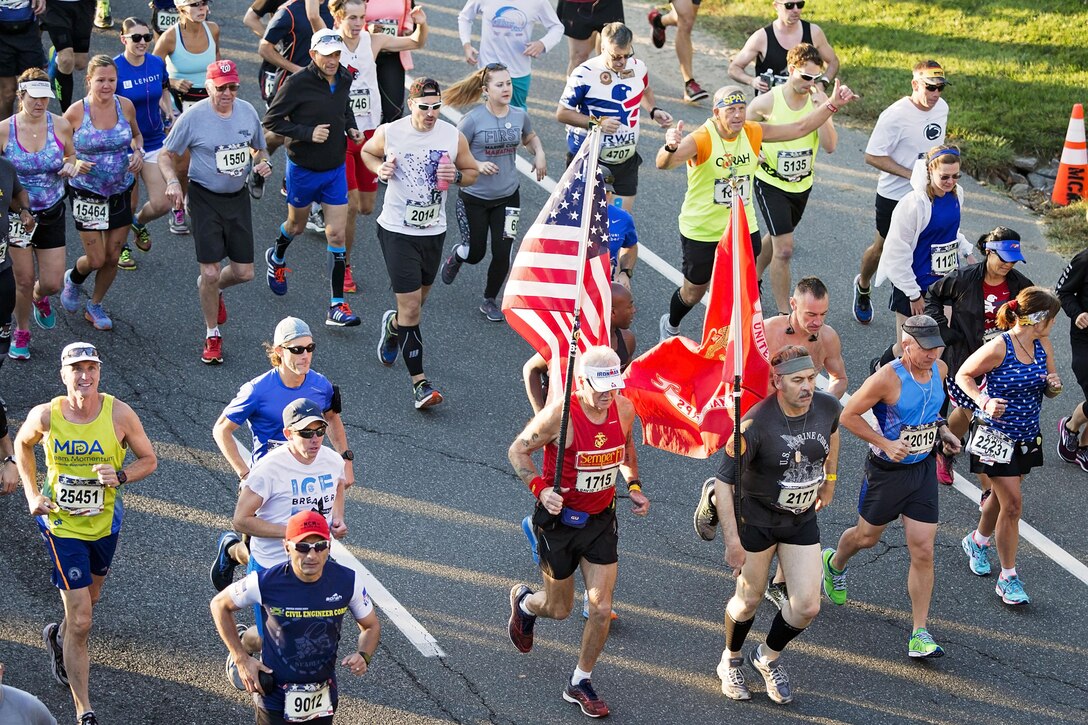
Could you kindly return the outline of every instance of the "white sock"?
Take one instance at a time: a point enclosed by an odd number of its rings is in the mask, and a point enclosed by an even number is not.
[[[221,337],[220,331],[217,326],[213,328],[207,328],[206,337]]]
[[[535,614],[527,609],[526,604],[527,597],[523,597],[518,605],[521,611],[525,614],[529,616],[536,616]]]
[[[1017,576],[1017,573],[1015,567],[1007,569],[1002,567],[1000,577],[1007,580]]]
[[[582,681],[591,679],[591,671],[582,671],[577,665],[571,678],[571,685],[577,685]]]
[[[973,532],[972,537],[975,543],[979,546],[984,547],[989,545],[990,541],[990,537],[981,535],[977,529]]]
[[[460,261],[467,261],[470,251],[469,246],[463,243],[455,248],[455,253],[457,257]]]

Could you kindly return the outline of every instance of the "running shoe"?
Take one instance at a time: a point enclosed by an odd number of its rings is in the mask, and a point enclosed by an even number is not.
[[[53,329],[56,324],[56,317],[51,307],[50,299],[47,295],[37,300],[32,300],[33,306],[33,315],[35,323],[42,329]]]
[[[1084,447],[1080,447],[1077,452],[1076,457],[1076,461],[1083,471],[1088,472],[1088,446]]]
[[[286,198],[288,197],[288,193],[286,185],[286,178],[282,181],[281,186],[280,192],[282,197]]]
[[[417,410],[429,408],[433,407],[443,402],[443,397],[440,392],[431,385],[429,381],[423,379],[413,384],[414,405]]]
[[[871,292],[871,287],[866,291],[863,292],[859,284],[861,275],[857,275],[854,280],[853,289],[854,293],[852,309],[853,315],[858,322],[867,326],[871,321],[873,316],[873,309],[870,296]]]
[[[936,452],[936,473],[938,483],[945,485],[952,485],[954,478],[954,457],[945,454],[938,449]]]
[[[218,296],[217,323],[218,325],[222,325],[226,323],[228,319],[228,315],[223,295],[221,291]]]
[[[939,646],[925,628],[918,628],[913,632],[908,645],[908,655],[912,658],[938,658],[944,655],[943,647]]]
[[[881,365],[881,356],[872,357],[869,363],[869,374],[874,375],[880,369]]]
[[[743,656],[736,658],[730,658],[725,662],[719,662],[716,672],[722,683],[721,687],[723,694],[733,700],[751,700],[751,695],[742,666],[744,662]]]
[[[57,76],[57,68],[56,61],[57,53],[55,47],[51,46],[47,53],[47,75],[55,96],[58,100],[62,98],[61,88]]]
[[[991,572],[991,567],[988,557],[989,545],[983,546],[978,544],[974,538],[974,531],[970,531],[961,541],[961,546],[963,550],[968,557],[970,570],[975,574],[979,576],[988,576]]]
[[[533,593],[525,584],[519,584],[511,588],[510,599],[511,612],[508,624],[509,637],[519,652],[527,653],[532,649],[533,641],[533,630],[537,616],[525,614],[520,607],[521,600]]]
[[[396,316],[396,310],[387,310],[383,316],[381,326],[381,336],[377,350],[378,358],[381,363],[387,367],[391,367],[396,361],[399,351],[398,340],[397,336],[392,327],[392,323]]]
[[[699,501],[694,513],[694,528],[698,536],[705,541],[711,541],[715,540],[719,520],[716,508],[711,501],[711,496],[714,492],[715,478],[711,477],[705,480],[702,486]]]
[[[129,246],[126,244],[122,249],[117,264],[118,269],[129,271],[133,271],[137,269],[137,264]]]
[[[583,619],[588,620],[589,618],[589,609],[588,590],[583,590],[583,600],[582,615]],[[618,615],[613,608],[610,612],[610,620],[614,622],[618,620]]]
[[[480,305],[479,310],[486,318],[489,322],[500,322],[504,319],[503,314],[500,308],[497,304],[495,298],[485,298],[482,304]]]
[[[134,242],[137,248],[144,252],[150,251],[152,244],[152,239],[149,231],[146,226],[133,220],[131,227],[134,237]]]
[[[98,725],[98,721],[96,715],[93,711],[86,711],[81,716],[77,725]]]
[[[319,233],[324,233],[326,226],[323,211],[320,206],[312,207],[306,225],[306,229],[312,231]]]
[[[170,233],[181,236],[190,234],[190,228],[184,214],[177,215],[171,214],[168,221],[168,225]]]
[[[793,700],[787,673],[781,663],[781,656],[770,663],[764,661],[759,653],[761,650],[761,646],[749,651],[747,657],[748,663],[763,677],[768,697],[777,704],[787,704]]]
[[[64,664],[62,646],[58,639],[59,625],[56,623],[51,623],[46,625],[42,632],[42,636],[45,647],[50,659],[50,669],[53,676],[58,683],[64,686],[68,686],[69,682]]]
[[[786,582],[776,582],[770,581],[764,593],[764,598],[771,602],[780,612],[784,605],[788,600],[788,592]]]
[[[210,575],[211,582],[217,591],[221,591],[232,583],[235,568],[239,565],[229,556],[229,549],[241,540],[237,533],[233,531],[227,531],[220,535],[218,543],[216,558],[211,566]]]
[[[93,325],[97,330],[104,331],[112,330],[113,326],[112,320],[105,311],[101,304],[96,304],[92,302],[88,301],[85,307],[85,319]]]
[[[286,295],[288,286],[287,278],[287,274],[290,270],[283,261],[278,263],[273,260],[275,248],[270,246],[266,251],[265,257],[267,266],[266,280],[271,291],[278,296]]]
[[[659,320],[659,341],[663,342],[670,337],[674,337],[680,334],[678,328],[675,332],[670,329],[669,320],[669,313],[664,313]]]
[[[521,528],[529,543],[532,558],[535,564],[539,566],[540,560],[538,550],[538,542],[532,522],[532,516],[528,515],[521,521]]]
[[[8,353],[9,358],[17,360],[25,360],[30,358],[29,344],[30,340],[30,330],[13,329],[12,338]]]
[[[847,599],[846,569],[840,572],[831,567],[831,561],[835,553],[835,549],[827,548],[822,551],[823,588],[825,593],[832,602],[837,605],[844,605]]]
[[[697,102],[707,98],[709,94],[697,83],[695,79],[690,79],[684,83],[684,101],[691,103]]]
[[[214,335],[206,337],[201,359],[204,364],[211,365],[223,363],[222,350],[222,336]]]
[[[1058,432],[1057,453],[1062,460],[1068,463],[1076,463],[1079,444],[1078,434],[1069,430],[1067,424],[1070,418],[1067,416],[1060,420],[1058,426]]]
[[[114,26],[114,22],[112,18],[110,0],[97,0],[94,21],[95,28],[104,29],[109,29]]]
[[[233,659],[232,655],[228,654],[225,666],[225,671],[228,682],[237,689],[244,692],[246,688],[238,669]],[[238,629],[241,629],[241,624]]]
[[[325,324],[329,326],[348,327],[352,327],[360,325],[361,321],[359,317],[352,313],[350,307],[345,301],[329,307]]]
[[[357,293],[358,291],[357,285],[352,274],[350,265],[345,265],[345,271],[343,292],[348,293]]]
[[[979,511],[981,512],[987,499],[992,495],[992,489],[989,488],[982,491],[980,498],[979,507]]]
[[[660,19],[663,14],[662,9],[654,7],[648,12],[648,21],[651,27],[651,36],[652,42],[655,48],[661,48],[665,45],[666,39],[666,30]]]
[[[578,704],[583,714],[592,718],[604,718],[610,713],[608,706],[597,694],[592,686],[590,679],[584,679],[576,685],[570,684],[569,679],[563,693],[563,697],[565,701]]]
[[[257,201],[263,197],[265,178],[254,171],[251,171],[249,178],[248,188],[250,196]]]
[[[448,285],[453,283],[464,261],[456,254],[456,247],[445,260],[441,270],[441,278],[444,284]]]
[[[994,591],[999,595],[1004,603],[1012,605],[1018,605],[1030,603],[1030,599],[1026,593],[1022,584],[1018,576],[1015,575],[1006,579],[1003,575],[999,577]]]
[[[67,269],[63,278],[63,288],[60,296],[60,300],[63,307],[68,313],[74,313],[78,310],[81,293],[81,286],[71,281],[71,275],[72,269]]]

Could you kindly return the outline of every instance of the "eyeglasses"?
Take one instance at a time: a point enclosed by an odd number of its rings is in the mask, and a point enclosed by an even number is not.
[[[316,343],[311,343],[304,346],[283,346],[283,349],[288,351],[295,355],[299,355],[303,353],[313,353],[316,348]],[[235,90],[237,87],[235,84]]]
[[[230,83],[220,86],[215,86],[217,92],[222,93],[228,91],[233,93],[237,93],[239,89],[239,84],[235,83]]]
[[[962,177],[962,173],[958,172],[954,174],[942,174],[938,176],[941,181],[958,180]]]
[[[797,9],[803,9],[805,5],[805,0],[797,0],[793,2],[786,2],[778,3],[788,10]]]
[[[141,42],[148,43],[152,41],[154,37],[151,33],[142,34],[134,33],[129,35],[123,36],[133,42]]]
[[[821,78],[823,74],[813,74],[799,73],[800,78],[807,82],[812,82],[817,80]]]
[[[930,92],[943,92],[944,84],[937,85],[925,83],[925,89]]]
[[[63,361],[78,360],[90,357],[98,357],[98,352],[96,348],[90,345],[73,348],[67,351],[64,356]]]
[[[322,437],[326,435],[327,426],[319,426],[318,428],[310,429],[305,429],[293,431],[303,439],[311,439],[315,437]]]
[[[442,106],[442,102],[438,102],[430,104],[420,103],[415,103],[415,107],[423,111],[439,110]]]
[[[327,539],[313,543],[301,542],[293,542],[292,546],[296,552],[304,555],[309,553],[310,551],[323,552],[329,549],[331,545]]]

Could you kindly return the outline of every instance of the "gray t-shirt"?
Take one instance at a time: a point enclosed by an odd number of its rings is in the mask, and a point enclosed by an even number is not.
[[[236,100],[230,118],[223,118],[216,113],[209,98],[196,104],[178,118],[164,145],[171,153],[179,155],[190,149],[192,153],[188,174],[190,179],[206,189],[216,193],[236,193],[244,186],[251,167],[250,148],[262,150],[266,148],[260,118],[252,105],[241,99]]]
[[[499,168],[498,173],[493,175],[480,174],[475,184],[465,189],[466,193],[474,197],[491,200],[510,196],[519,188],[520,180],[516,167],[516,153],[524,137],[532,133],[531,122],[526,111],[520,107],[510,106],[508,114],[501,118],[491,113],[485,104],[480,104],[464,115],[458,125],[458,129],[463,133],[469,144],[472,156],[479,161],[495,163]]]
[[[807,415],[787,418],[774,395],[754,405],[742,419],[742,430],[746,445],[741,483],[740,521],[756,526],[771,527],[798,525],[815,516],[814,497],[805,500],[809,507],[800,514],[790,513],[777,505],[783,492],[780,482],[799,484],[820,479],[828,452],[830,436],[837,430],[841,404],[829,394],[817,390]],[[735,460],[724,452],[717,477],[728,484],[735,481]]]
[[[21,690],[5,685],[0,685],[0,722],[4,725],[57,725],[57,721],[42,702],[34,696]]]

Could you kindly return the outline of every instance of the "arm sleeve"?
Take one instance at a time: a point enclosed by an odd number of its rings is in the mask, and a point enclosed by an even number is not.
[[[564,32],[564,28],[557,15],[555,8],[551,5],[543,0],[538,3],[538,12],[535,20],[545,27],[545,34],[540,40],[544,44],[546,51],[550,52],[562,39]]]
[[[1056,289],[1057,294],[1061,302],[1062,308],[1070,319],[1074,320],[1082,313],[1086,311],[1079,301],[1079,295],[1085,288],[1085,279],[1088,272],[1088,249],[1075,255],[1059,278]]]
[[[233,602],[238,608],[243,608],[255,605],[260,605],[262,601],[259,587],[258,572],[251,572],[242,579],[232,583],[229,589],[230,595]]]
[[[463,45],[471,42],[471,35],[472,27],[475,17],[479,14],[480,10],[479,4],[474,0],[469,0],[459,12],[457,20],[458,30],[461,43]]]

